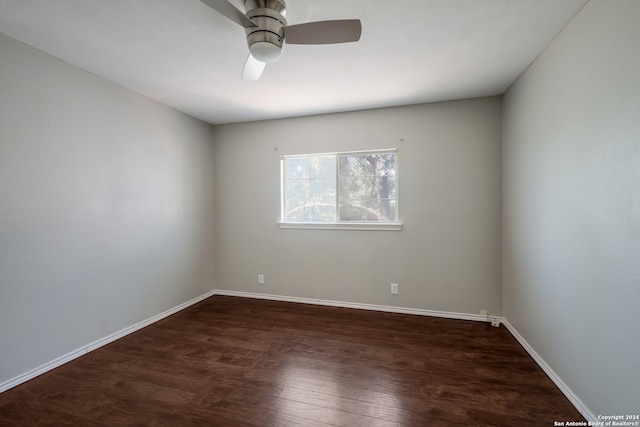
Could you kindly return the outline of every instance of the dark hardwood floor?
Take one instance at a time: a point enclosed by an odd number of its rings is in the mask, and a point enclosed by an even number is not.
[[[0,395],[0,426],[9,426],[325,426],[553,426],[553,422],[585,420],[503,326],[496,329],[484,323],[239,298],[215,296]]]

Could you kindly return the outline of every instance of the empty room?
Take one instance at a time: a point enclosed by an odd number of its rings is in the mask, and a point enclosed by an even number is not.
[[[137,0],[0,0],[0,426],[145,426],[640,426],[640,0],[366,0]]]

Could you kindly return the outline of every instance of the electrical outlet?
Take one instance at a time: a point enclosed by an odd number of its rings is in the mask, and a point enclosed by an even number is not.
[[[494,327],[499,327],[500,325],[500,321],[498,319],[494,318],[491,321],[491,325]]]
[[[264,275],[262,274],[258,274],[258,284],[263,285],[264,285],[265,281]]]
[[[391,294],[396,295],[398,295],[399,292],[398,285],[397,283],[391,283],[390,286],[390,290]]]
[[[480,315],[483,316],[487,317],[489,315],[488,310],[480,310]]]

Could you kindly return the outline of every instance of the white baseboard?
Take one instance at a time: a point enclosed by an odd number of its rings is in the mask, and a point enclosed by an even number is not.
[[[221,290],[214,290],[215,295],[240,297],[298,303],[327,306],[358,309],[416,315],[453,319],[489,322],[493,319],[501,322],[503,318],[494,316],[487,317],[487,316],[463,313],[409,308],[368,304],[306,298],[267,294]]]
[[[0,383],[0,393],[10,389],[34,378],[101,347],[169,316],[214,295],[215,291],[210,291],[206,293],[157,315],[151,317],[145,320],[90,343],[18,376],[4,382]]]
[[[231,296],[310,304],[388,312],[455,319],[487,322],[495,319],[500,323],[504,324],[507,329],[568,399],[587,420],[593,422],[599,421],[594,415],[574,393],[532,348],[509,322],[502,317],[496,316],[487,317],[480,315],[451,312],[407,308],[335,301],[255,293],[220,290],[214,290],[215,295]]]
[[[551,368],[535,351],[510,323],[505,319],[502,320],[507,329],[512,335],[522,346],[533,359],[569,400],[580,413],[585,417],[587,421],[594,423],[599,421],[596,417]]]
[[[408,308],[336,301],[256,293],[221,290],[213,290],[159,314],[90,343],[18,376],[4,382],[0,384],[0,393],[12,388],[75,359],[125,336],[154,323],[214,295],[229,296],[299,303],[386,312],[485,322],[495,320],[504,324],[506,328],[576,408],[588,421],[594,422],[598,419],[535,351],[509,322],[502,317],[493,316],[487,317],[481,315],[462,313]]]

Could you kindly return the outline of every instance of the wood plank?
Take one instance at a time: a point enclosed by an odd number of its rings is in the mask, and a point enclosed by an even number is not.
[[[483,323],[282,302],[215,296],[10,390],[0,394],[0,426],[80,425],[87,426],[133,425],[299,426],[452,426],[553,425],[554,420],[585,420],[504,327],[496,329]]]

